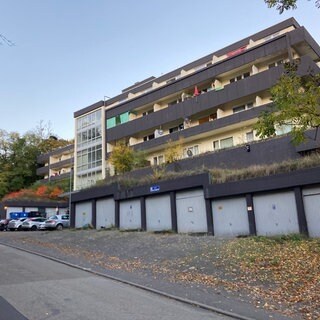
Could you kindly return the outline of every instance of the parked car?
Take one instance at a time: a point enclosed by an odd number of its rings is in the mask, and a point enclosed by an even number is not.
[[[0,221],[0,231],[6,231],[7,229],[8,224],[11,219],[3,219],[1,220]]]
[[[55,215],[50,217],[45,221],[44,228],[50,230],[56,229],[57,230],[61,230],[64,228],[68,228],[70,225],[69,219],[69,215]]]
[[[22,228],[22,230],[28,230],[35,231],[39,229],[41,223],[45,222],[46,220],[46,218],[40,217],[36,217],[32,218],[29,218],[24,221],[21,226]]]
[[[7,230],[13,231],[18,230],[18,231],[22,230],[22,224],[27,218],[23,217],[25,218],[20,218],[16,220],[17,219],[10,220],[7,226]]]

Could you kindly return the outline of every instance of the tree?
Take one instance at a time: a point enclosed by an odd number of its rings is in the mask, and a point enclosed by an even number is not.
[[[120,144],[116,146],[115,146],[112,151],[109,159],[110,163],[114,166],[115,172],[118,174],[123,174],[123,173],[131,171],[133,168],[135,159],[133,150],[129,147],[124,144]]]
[[[276,7],[276,8],[279,12],[281,14],[286,10],[292,9],[296,9],[297,7],[297,0],[264,0],[264,1],[268,6],[270,8]],[[320,8],[320,0],[315,0],[315,3],[316,7]],[[307,0],[309,1],[311,0]]]
[[[180,159],[182,157],[183,151],[183,142],[184,144],[183,137],[182,138],[181,136],[177,142],[173,142],[172,140],[168,140],[164,156],[165,156],[165,159],[166,163],[173,163]]]
[[[273,103],[269,110],[261,114],[255,128],[259,137],[263,138],[273,136],[276,132],[276,127],[289,126],[292,128],[291,134],[293,139],[293,143],[298,144],[306,140],[305,131],[312,128],[316,129],[316,134],[320,125],[320,74],[314,74],[310,71],[307,76],[301,76],[297,74],[297,65],[287,63],[285,67],[286,72],[281,76],[277,84],[271,90],[271,94]]]
[[[60,140],[52,139],[47,135],[40,134],[37,128],[28,132],[22,136],[16,132],[9,132],[0,129],[0,200],[7,192],[17,191],[23,188],[26,188],[33,184],[38,178],[36,173],[37,167],[37,157],[42,153],[48,152],[70,143],[65,140]]]

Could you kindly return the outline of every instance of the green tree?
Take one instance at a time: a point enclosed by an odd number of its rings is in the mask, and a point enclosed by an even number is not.
[[[178,141],[174,142],[172,140],[168,140],[167,145],[165,151],[165,155],[164,153],[166,163],[173,163],[177,161],[182,157],[183,151],[183,146],[184,142],[183,137],[180,137]]]
[[[297,65],[293,64],[286,64],[285,68],[286,72],[281,76],[277,84],[271,90],[271,94],[273,103],[269,110],[261,114],[255,128],[259,137],[263,138],[273,136],[276,131],[276,127],[286,126],[290,126],[292,129],[291,133],[294,143],[298,144],[306,140],[305,131],[314,127],[317,133],[320,123],[320,74],[314,74],[311,72],[306,76],[299,76],[297,73]]]
[[[123,174],[123,173],[131,171],[134,167],[134,163],[135,159],[133,149],[128,146],[124,144],[120,144],[116,146],[115,146],[112,151],[109,160],[110,162],[114,167],[116,174]]]
[[[64,140],[51,139],[47,130],[45,134],[40,134],[37,127],[36,129],[28,132],[21,137],[19,133],[11,132],[10,133],[0,129],[0,200],[7,192],[17,191],[23,188],[26,188],[33,184],[38,178],[36,173],[37,167],[37,157],[42,153],[51,151],[56,148],[67,144],[68,142]]]
[[[279,12],[281,14],[285,11],[291,9],[296,9],[297,7],[297,0],[264,0],[264,1],[268,6],[270,8],[276,7],[276,8]],[[320,0],[315,0],[315,3],[316,7],[320,8]],[[311,0],[307,0],[309,1]]]

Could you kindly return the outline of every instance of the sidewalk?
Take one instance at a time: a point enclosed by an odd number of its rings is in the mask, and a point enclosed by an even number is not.
[[[223,247],[229,240],[220,240],[210,236],[196,236],[173,234],[158,234],[143,232],[130,232],[83,230],[79,231],[65,230],[61,232],[0,232],[0,243],[14,246],[39,253],[48,256],[109,276],[113,277],[177,297],[243,316],[243,319],[248,318],[260,320],[271,319],[302,319],[301,316],[288,315],[291,311],[284,305],[274,306],[270,309],[271,302],[262,300],[254,289],[239,287],[226,267],[227,262],[223,260]],[[261,282],[260,289],[269,290]]]

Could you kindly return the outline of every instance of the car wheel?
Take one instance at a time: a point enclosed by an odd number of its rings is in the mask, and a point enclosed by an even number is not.
[[[56,227],[56,231],[57,230],[61,231],[63,229],[63,225],[62,224],[58,224]]]
[[[22,231],[22,226],[20,225],[17,229],[18,231]]]
[[[37,230],[37,226],[33,225],[31,228],[31,231],[36,231]]]
[[[10,231],[15,231],[15,229],[13,228],[9,228]]]

